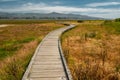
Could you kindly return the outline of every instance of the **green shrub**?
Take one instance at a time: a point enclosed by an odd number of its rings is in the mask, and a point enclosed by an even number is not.
[[[85,21],[81,20],[76,21],[79,23],[83,23]]]
[[[111,23],[113,21],[111,20],[105,20],[104,23],[105,24]]]
[[[35,38],[31,37],[27,38],[25,38],[25,39],[18,42],[20,43],[25,43],[35,40]]]
[[[120,18],[118,18],[114,20],[116,21],[114,22],[120,22]]]

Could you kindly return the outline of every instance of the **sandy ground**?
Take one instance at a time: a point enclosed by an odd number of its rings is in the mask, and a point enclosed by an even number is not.
[[[0,25],[0,27],[7,27],[9,25],[2,24],[4,25]]]

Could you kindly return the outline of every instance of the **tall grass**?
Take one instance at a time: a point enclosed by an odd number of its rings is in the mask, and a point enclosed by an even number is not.
[[[65,25],[62,25],[51,21],[46,23],[46,21],[38,22],[36,24],[36,21],[27,21],[27,23],[21,20],[20,22],[15,21],[11,22],[16,24],[12,24],[12,26],[4,27],[5,28],[0,28],[0,80],[21,80],[22,76],[25,71],[30,60],[37,46],[41,41],[47,33],[53,30],[61,27]],[[4,20],[3,22],[5,22]],[[6,23],[8,23],[7,21]],[[24,23],[26,24],[23,24]]]
[[[17,54],[14,55],[10,57],[8,57],[2,61],[4,63],[1,63],[0,75],[1,75],[0,79],[5,80],[9,80],[7,79],[12,80],[20,80],[23,74],[23,73],[25,70],[31,58],[36,47],[38,43],[37,41],[32,41],[32,42],[24,44],[23,47],[16,52]]]
[[[85,21],[81,23],[77,26],[77,27],[63,34],[62,39],[62,45],[64,53],[66,59],[72,74],[74,80],[120,80],[120,61],[119,63],[120,55],[120,40],[119,42],[120,36],[117,30],[118,26],[116,26],[120,23],[111,22],[108,24],[112,24],[114,25],[109,25],[104,23],[104,21]],[[109,30],[114,30],[114,32],[112,31]]]
[[[54,23],[52,22],[57,23],[62,23],[64,22],[67,23],[65,22],[70,23],[74,23],[78,21],[74,20],[31,20],[33,19],[29,20],[26,20],[22,19],[24,20],[20,20],[8,19],[10,20],[4,19],[6,20],[2,19],[4,20],[0,20],[0,24],[20,24],[18,25],[25,24],[34,24],[47,23]]]
[[[111,33],[116,34],[120,34],[120,22],[110,21],[106,21],[105,20],[104,25],[109,34]]]
[[[0,20],[0,24],[33,24],[37,23],[35,24],[39,23],[37,24],[41,23],[45,23],[56,22],[52,20],[53,21],[49,20],[16,20],[12,19],[14,20]]]

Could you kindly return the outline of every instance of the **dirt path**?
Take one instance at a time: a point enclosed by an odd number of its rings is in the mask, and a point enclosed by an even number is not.
[[[7,27],[9,25],[3,24],[1,25],[0,26],[1,27]]]

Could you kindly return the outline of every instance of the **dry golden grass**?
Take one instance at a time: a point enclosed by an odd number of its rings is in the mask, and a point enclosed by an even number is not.
[[[24,72],[27,65],[29,60],[30,60],[30,58],[32,55],[35,49],[38,44],[38,42],[37,41],[34,41],[24,44],[20,50],[16,51],[16,54],[12,56],[7,58],[2,61],[0,66],[1,66],[0,70],[0,74],[2,75],[1,79],[5,80],[9,79],[20,80],[23,73]],[[26,66],[24,66],[25,64]]]
[[[56,23],[54,21],[52,22],[48,22],[37,23],[21,24],[10,24],[13,26],[3,27],[5,28],[0,28],[0,80],[21,80],[23,73],[24,73],[27,66],[37,46],[47,33],[48,33],[53,30],[64,26],[65,25],[63,25]]]
[[[111,33],[112,34],[108,34],[108,32],[107,28],[103,27],[106,25],[102,25],[103,21],[87,21],[83,23],[81,23],[75,28],[65,33],[62,37],[62,43],[64,54],[65,56],[70,69],[74,80],[120,80],[120,61],[119,63],[120,57],[120,35]]]

